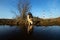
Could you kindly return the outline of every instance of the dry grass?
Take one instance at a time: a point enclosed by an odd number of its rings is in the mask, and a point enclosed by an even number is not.
[[[34,19],[34,25],[43,26],[48,26],[55,25],[59,25],[60,27],[60,18],[50,19],[35,19],[34,17],[33,21]],[[22,26],[26,26],[27,28],[28,24],[29,23],[25,20],[27,19],[0,19],[0,25],[11,25],[15,26],[13,25]]]

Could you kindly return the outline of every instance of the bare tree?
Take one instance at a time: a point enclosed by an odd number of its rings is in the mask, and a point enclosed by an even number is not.
[[[19,14],[22,19],[25,19],[27,14],[30,10],[30,4],[29,0],[19,0],[18,3],[18,8]]]

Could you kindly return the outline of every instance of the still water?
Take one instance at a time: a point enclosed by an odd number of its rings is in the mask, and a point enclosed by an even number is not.
[[[24,40],[30,40],[28,39],[33,40],[60,40],[60,26],[50,26],[44,27],[46,26],[37,26],[39,27],[35,26],[33,31],[32,34],[27,36],[23,31],[22,33],[22,30],[16,26],[10,26],[6,25],[2,26],[4,25],[0,25],[0,40],[21,40],[19,39]]]

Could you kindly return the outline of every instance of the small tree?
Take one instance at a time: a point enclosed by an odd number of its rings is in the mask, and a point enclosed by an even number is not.
[[[28,0],[19,0],[17,5],[18,13],[14,12],[16,11],[11,11],[16,15],[15,20],[16,18],[16,23],[21,22],[22,20],[19,19],[24,19],[24,20],[22,21],[26,22],[25,20],[28,13],[30,10],[31,6],[30,5],[30,1]]]
[[[27,13],[30,11],[30,4],[29,0],[19,0],[18,2],[18,6],[17,4],[19,13],[20,16],[19,17],[23,19],[27,19],[26,18]]]

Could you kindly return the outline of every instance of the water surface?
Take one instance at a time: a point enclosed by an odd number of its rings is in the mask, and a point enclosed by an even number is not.
[[[22,32],[22,31],[19,27],[15,26],[11,26],[3,25],[5,26],[1,25],[0,26],[0,39],[2,40],[6,40],[4,39],[9,40],[22,40],[20,39],[25,40],[30,40],[28,39],[33,40],[41,40],[39,39],[44,40],[60,40],[60,26],[46,26],[48,27],[42,26],[38,26],[40,27],[35,26],[33,31],[31,35],[26,35],[26,33]]]

